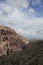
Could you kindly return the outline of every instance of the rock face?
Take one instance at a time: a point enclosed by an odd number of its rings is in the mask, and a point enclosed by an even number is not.
[[[17,51],[22,51],[25,46],[25,45],[29,44],[29,40],[28,40],[21,36],[13,30],[10,28],[2,26],[0,26],[0,56],[5,55],[9,55],[7,54],[14,52],[12,51],[17,52],[15,51],[19,52]]]

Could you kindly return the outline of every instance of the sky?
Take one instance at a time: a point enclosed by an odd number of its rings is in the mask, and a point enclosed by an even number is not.
[[[0,0],[0,25],[2,25],[10,27],[15,30],[15,31],[21,35],[22,35],[27,38],[36,38],[40,39],[38,38],[43,39],[43,0]]]

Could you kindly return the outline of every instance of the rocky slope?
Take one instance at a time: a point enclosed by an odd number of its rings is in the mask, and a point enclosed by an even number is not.
[[[21,36],[13,30],[7,27],[0,26],[0,65],[43,65],[43,40],[33,40],[29,41],[23,37]],[[3,55],[7,55],[8,56],[3,56]],[[11,55],[8,54],[10,54],[11,52]],[[19,51],[21,52],[18,52]],[[14,53],[12,53],[12,52],[13,52]],[[16,52],[16,53],[15,54],[15,52]]]
[[[3,58],[1,58],[0,63],[0,65],[43,65],[43,40],[41,40],[33,41],[35,40],[31,41],[29,45],[28,44],[25,50],[24,48],[24,51],[13,53],[10,55]]]
[[[8,52],[8,54],[13,52],[14,50],[14,52],[17,51],[23,51],[23,50],[25,47],[25,45],[29,44],[29,41],[20,35],[10,28],[2,26],[0,26],[0,56],[3,55],[7,55]]]

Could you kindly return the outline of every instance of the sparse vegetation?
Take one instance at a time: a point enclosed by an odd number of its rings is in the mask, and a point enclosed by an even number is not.
[[[16,32],[6,27],[0,27],[0,44],[1,46],[0,46],[0,49],[3,53],[1,54],[1,51],[0,54],[1,56],[0,56],[0,65],[43,65],[43,40],[40,41],[40,40],[31,40],[30,42],[16,33]],[[4,55],[4,52],[6,52],[6,54]],[[29,43],[26,43],[26,42],[29,42]],[[20,50],[19,52],[18,49]],[[8,42],[7,44],[6,42]],[[21,51],[22,48],[22,51]],[[5,29],[3,30],[3,29]],[[7,28],[7,29],[6,28]],[[2,29],[2,30],[1,29]],[[6,41],[7,40],[7,41]],[[6,42],[5,41],[6,41]],[[15,50],[15,51],[14,50]],[[4,51],[4,52],[3,51]]]
[[[28,48],[23,51],[17,52],[15,54],[15,52],[11,54],[7,57],[4,57],[0,59],[0,64],[3,65],[43,65],[43,41],[38,42],[38,40],[36,44],[36,42],[35,40],[34,45],[31,46],[31,44],[29,48],[27,44],[27,47],[25,48]]]

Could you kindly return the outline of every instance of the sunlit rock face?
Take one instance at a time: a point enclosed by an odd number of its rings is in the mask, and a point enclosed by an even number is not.
[[[15,52],[22,51],[24,50],[22,49],[26,46],[25,45],[29,44],[29,40],[26,39],[20,35],[10,28],[2,26],[0,26],[0,56],[5,55],[7,55],[11,53],[17,51]]]

